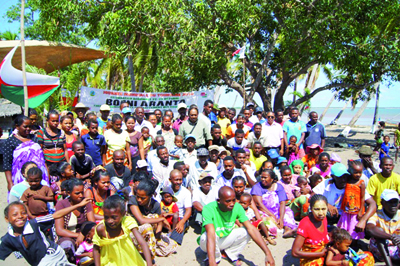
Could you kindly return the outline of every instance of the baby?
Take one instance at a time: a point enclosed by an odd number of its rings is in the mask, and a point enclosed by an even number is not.
[[[169,154],[172,160],[179,160],[182,155],[183,139],[183,137],[179,135],[177,135],[176,134],[175,139],[174,144],[176,145],[169,150]]]
[[[87,221],[82,224],[81,228],[81,232],[85,239],[78,247],[78,248],[75,253],[75,255],[77,259],[76,261],[77,265],[88,265],[92,263],[93,263],[93,243],[92,241],[95,231],[96,222]]]

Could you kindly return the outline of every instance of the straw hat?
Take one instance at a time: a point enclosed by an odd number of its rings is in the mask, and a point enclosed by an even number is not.
[[[76,109],[84,109],[89,110],[90,108],[85,106],[84,104],[80,102],[81,103],[76,104],[75,107],[72,108],[72,110],[76,112]]]

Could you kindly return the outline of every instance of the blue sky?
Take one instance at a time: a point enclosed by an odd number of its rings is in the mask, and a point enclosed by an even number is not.
[[[380,105],[382,107],[400,107],[397,101],[400,99],[400,82],[395,82],[391,84],[390,88],[388,88],[387,84],[381,84]],[[0,0],[0,6],[2,7],[0,13],[0,31],[5,31],[9,30],[13,32],[19,32],[19,22],[9,23],[7,21],[7,19],[3,18],[9,8],[13,5],[18,3],[18,0]],[[312,107],[325,107],[331,98],[334,92],[329,91],[325,91],[315,95],[311,101]],[[233,92],[226,95],[224,94],[220,99],[218,103],[232,106],[232,99],[235,99],[238,94],[239,93]],[[316,84],[317,88],[318,87],[328,84],[327,79],[322,72]],[[332,107],[342,107],[346,102],[334,100]],[[294,97],[290,93],[292,89],[288,89],[285,95],[285,100],[290,100]],[[240,107],[242,100],[240,96],[239,96],[236,101],[235,105]],[[374,107],[376,101],[371,100],[368,107]],[[304,81],[299,84],[300,91],[302,91],[304,87]],[[257,103],[261,103],[261,98],[256,99],[255,99]],[[358,103],[358,107],[363,103]]]

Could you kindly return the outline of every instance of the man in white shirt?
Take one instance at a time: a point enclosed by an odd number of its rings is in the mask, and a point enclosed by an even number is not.
[[[169,156],[168,149],[164,146],[159,146],[157,149],[157,153],[159,160],[159,161],[154,163],[153,166],[153,178],[154,178],[159,181],[159,185],[156,191],[157,192],[158,192],[164,187],[170,185],[169,180],[170,174],[173,169],[173,162],[169,162]]]
[[[284,153],[284,135],[282,126],[276,122],[275,121],[275,114],[272,112],[268,112],[267,115],[267,121],[264,125],[263,131],[267,133],[268,137],[265,142],[264,146],[266,150],[266,154],[270,149],[275,149],[281,157]]]
[[[201,173],[198,179],[198,184],[193,190],[193,195],[192,199],[193,205],[194,208],[196,213],[195,220],[197,222],[202,225],[202,217],[201,213],[204,206],[211,202],[216,201],[218,197],[218,189],[216,189],[211,185],[214,178],[213,176],[206,172],[202,172],[204,173]]]
[[[219,188],[225,186],[233,187],[232,186],[232,179],[236,176],[243,176],[243,171],[238,169],[235,169],[235,162],[233,157],[229,156],[228,156],[223,159],[224,171],[220,174],[219,174],[215,182],[215,186]]]
[[[182,186],[182,173],[178,170],[171,170],[170,177],[170,184],[169,188],[172,188],[173,194],[177,199],[176,203],[178,207],[179,211],[179,216],[180,220],[177,224],[174,230],[171,234],[170,238],[176,241],[180,246],[182,243],[185,230],[188,225],[188,221],[191,215],[192,211],[192,203],[191,194],[189,190]]]
[[[137,131],[141,132],[142,128],[145,127],[149,128],[149,131],[152,127],[152,124],[144,119],[145,117],[144,109],[141,107],[137,107],[135,110],[136,123],[135,124],[135,131]]]
[[[198,118],[202,120],[208,125],[210,130],[211,130],[211,125],[212,127],[211,121],[208,117],[212,110],[213,106],[213,101],[209,100],[206,100],[204,103],[203,110],[204,111],[199,114]]]
[[[256,124],[255,122],[253,129],[254,131],[249,133],[248,137],[247,138],[248,143],[247,147],[250,148],[252,147],[255,142],[260,142],[264,148],[265,147],[267,146],[267,135],[265,129],[264,131],[262,126],[258,121]]]
[[[150,173],[153,169],[153,165],[155,162],[159,162],[159,159],[156,148],[148,152],[146,160],[147,160],[148,164],[148,170]],[[160,135],[155,137],[155,143],[156,147],[163,146],[165,145],[165,140],[163,136]]]
[[[197,151],[195,150],[196,142],[196,138],[194,135],[190,134],[188,134],[187,136],[186,134],[185,141],[186,149],[182,149],[182,154],[181,161],[182,159],[185,163],[190,165],[194,163],[197,159]]]
[[[198,185],[199,180],[199,176],[204,172],[211,176],[215,179],[218,175],[218,171],[216,166],[215,163],[208,161],[209,157],[209,151],[205,148],[200,148],[197,152],[197,156],[198,160],[194,163],[190,165],[189,169],[188,178],[188,187],[192,189],[196,188]]]

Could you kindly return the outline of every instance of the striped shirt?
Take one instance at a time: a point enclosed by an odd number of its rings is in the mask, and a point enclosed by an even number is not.
[[[60,129],[59,132],[56,136],[50,136],[46,131],[46,129],[42,129],[37,132],[37,140],[38,144],[42,145],[43,149],[43,151],[46,162],[57,163],[61,161],[65,160],[65,153],[64,146],[66,143],[66,138],[64,132]]]
[[[383,209],[379,209],[368,221],[368,224],[372,224],[378,227],[383,229],[385,233],[392,235],[393,234],[400,235],[400,210],[397,211],[393,218],[388,217],[385,213]]]

